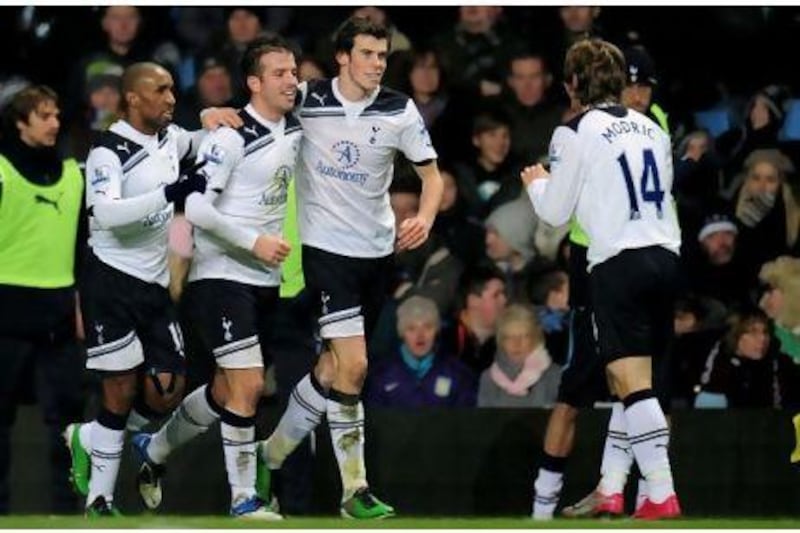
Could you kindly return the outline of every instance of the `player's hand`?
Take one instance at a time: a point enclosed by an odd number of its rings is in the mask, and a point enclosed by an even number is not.
[[[257,239],[252,251],[254,256],[269,266],[274,267],[279,266],[282,261],[284,261],[291,251],[291,247],[289,243],[279,236],[267,234],[262,234]]]
[[[535,165],[527,166],[520,172],[520,177],[525,187],[529,186],[532,182],[538,179],[545,179],[549,177],[549,173],[545,170],[544,166],[540,164]]]
[[[180,176],[177,181],[164,187],[164,194],[168,202],[183,202],[191,193],[195,192],[204,193],[207,186],[207,177],[202,171],[195,168],[187,174]]]
[[[229,107],[224,107],[220,108],[214,107],[210,107],[203,110],[200,115],[202,127],[207,130],[214,130],[222,126],[227,126],[233,128],[238,128],[242,126],[243,122],[236,109]]]
[[[397,240],[397,250],[399,251],[415,249],[424,243],[428,238],[432,223],[421,216],[416,216],[403,220],[400,225]]]

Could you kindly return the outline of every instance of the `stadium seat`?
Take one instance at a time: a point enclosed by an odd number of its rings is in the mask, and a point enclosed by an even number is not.
[[[787,104],[787,112],[785,118],[783,127],[780,132],[779,139],[783,141],[795,141],[800,140],[800,99],[792,99]]]
[[[718,108],[695,112],[694,115],[695,124],[699,128],[707,130],[711,136],[715,138],[729,130],[732,126],[730,114],[727,109],[720,109]]]

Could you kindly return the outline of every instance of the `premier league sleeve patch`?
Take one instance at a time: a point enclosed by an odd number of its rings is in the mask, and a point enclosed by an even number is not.
[[[90,185],[94,193],[105,195],[111,180],[111,169],[109,165],[101,165],[96,167],[90,181]]]
[[[226,153],[224,149],[218,144],[213,144],[206,150],[205,150],[202,156],[204,161],[212,164],[219,165],[223,163]]]

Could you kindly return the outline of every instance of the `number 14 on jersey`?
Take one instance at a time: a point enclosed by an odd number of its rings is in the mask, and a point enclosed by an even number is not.
[[[645,202],[650,202],[655,204],[657,216],[660,220],[663,216],[662,206],[664,197],[664,192],[661,188],[658,169],[653,151],[650,149],[643,150],[643,172],[641,177],[639,190],[641,195],[641,199]],[[626,154],[622,153],[617,159],[622,169],[627,189],[630,206],[630,220],[637,220],[641,219],[641,212],[639,208],[639,201],[637,193]],[[653,188],[648,188],[651,184]]]

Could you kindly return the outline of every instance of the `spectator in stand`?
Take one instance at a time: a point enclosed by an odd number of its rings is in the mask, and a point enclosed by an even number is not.
[[[714,151],[713,140],[705,130],[698,130],[688,134],[678,145],[674,159],[674,178],[673,192],[676,202],[681,228],[683,249],[682,254],[691,253],[690,249],[697,246],[696,236],[700,230],[704,219],[718,201],[721,178],[718,157]]]
[[[790,160],[776,149],[760,149],[752,152],[744,162],[744,181],[735,198],[735,215],[740,228],[738,243],[742,256],[745,261],[745,272],[749,279],[755,279],[762,264],[784,254],[798,255],[800,248],[798,236],[800,232],[800,206],[787,180],[787,175],[794,172],[794,168]]]
[[[775,149],[779,147],[778,135],[783,125],[785,111],[784,107],[789,95],[787,88],[779,85],[769,85],[756,93],[750,100],[746,107],[744,121],[741,127],[729,130],[716,139],[716,148],[721,157],[726,188],[737,186],[732,181],[742,168],[747,157],[756,149]]]
[[[693,403],[694,398],[699,391],[695,389],[700,380],[707,357],[713,347],[725,333],[726,310],[720,303],[712,300],[700,298],[693,295],[688,295],[678,300],[676,305],[674,323],[674,335],[671,345],[666,378],[672,399],[672,406],[680,408],[690,407]]]
[[[391,357],[385,358],[368,373],[366,389],[366,404],[376,406],[412,408],[435,406],[458,407],[471,407],[475,405],[476,379],[472,372],[458,360],[441,351],[435,342],[440,328],[439,313],[435,302],[420,296],[412,296],[403,302],[397,310],[397,330],[402,342]]]
[[[90,78],[87,85],[87,93],[85,99],[85,107],[82,113],[75,117],[70,125],[61,148],[61,152],[82,162],[86,160],[89,150],[100,133],[106,130],[111,123],[116,120],[121,100],[121,71],[113,64],[106,73],[98,74]]]
[[[601,12],[601,7],[581,6],[565,6],[559,8],[558,13],[562,27],[560,33],[544,44],[549,44],[553,49],[549,56],[553,62],[553,73],[560,89],[558,99],[568,104],[569,99],[566,93],[560,86],[564,66],[563,62],[567,51],[573,44],[581,40],[602,37],[602,33],[597,20]]]
[[[565,271],[554,267],[549,268],[533,276],[530,285],[530,298],[535,308],[537,319],[543,331],[547,349],[556,364],[565,365],[568,354],[570,314],[569,297],[569,277]]]
[[[499,112],[484,112],[475,117],[472,129],[472,142],[476,151],[473,160],[454,163],[459,183],[459,191],[471,215],[483,218],[493,209],[501,204],[515,199],[520,195],[521,185],[517,179],[518,169],[509,156],[511,143],[510,123],[508,117]]]
[[[445,247],[464,264],[473,266],[485,258],[485,232],[482,221],[468,214],[464,201],[459,194],[458,181],[453,170],[443,163],[439,168],[444,184],[442,200],[436,220],[431,233],[437,236]]]
[[[234,99],[235,104],[243,106],[248,101],[249,92],[240,80],[245,79],[241,71],[241,60],[248,45],[264,34],[264,20],[265,14],[262,7],[251,5],[225,7],[226,19],[226,30],[223,37],[210,45],[200,56],[205,57],[213,55],[219,57],[226,65],[231,79],[235,80],[233,85]]]
[[[80,104],[85,101],[84,95],[88,94],[89,81],[94,77],[101,74],[114,74],[121,75],[124,68],[134,63],[150,59],[151,48],[139,38],[142,21],[138,6],[113,5],[104,8],[100,22],[102,30],[106,35],[106,42],[102,48],[91,52],[79,60],[72,75],[69,97],[65,100],[72,106],[66,109],[68,119],[80,113]]]
[[[730,310],[738,308],[748,301],[749,291],[756,283],[755,278],[747,278],[743,265],[744,261],[737,244],[739,230],[729,215],[719,208],[707,216],[697,237],[700,246],[697,253],[684,257],[685,272],[688,277],[688,289],[696,295],[716,300]]]
[[[559,244],[568,231],[566,227],[555,229],[541,222],[533,210],[527,194],[521,194],[518,198],[495,209],[486,220],[486,255],[505,276],[506,291],[510,301],[514,303],[531,303],[529,291],[531,277],[540,263],[554,263]]]
[[[432,142],[441,159],[449,160],[468,150],[470,146],[471,106],[448,91],[440,59],[436,51],[432,49],[421,48],[401,54],[397,61],[400,72],[397,88],[412,97],[420,113],[431,136]]]
[[[552,362],[544,341],[544,334],[533,311],[529,307],[514,304],[508,307],[500,316],[497,323],[497,337],[498,347],[493,364],[481,374],[478,392],[478,407],[551,407],[556,400],[560,378],[560,367]]]
[[[530,51],[522,51],[514,54],[508,62],[506,84],[502,95],[488,104],[497,106],[510,118],[511,152],[515,160],[527,165],[537,163],[547,156],[549,142],[555,127],[561,124],[565,108],[548,97],[553,78],[543,54]]]
[[[774,330],[779,353],[778,358],[781,380],[782,406],[797,411],[800,407],[800,258],[783,256],[762,266],[759,278],[765,284],[760,306],[774,322]]]
[[[222,57],[215,55],[207,56],[197,56],[195,63],[195,71],[197,75],[196,84],[177,102],[175,114],[175,123],[188,130],[196,130],[202,127],[199,116],[201,110],[210,107],[232,107],[233,93],[233,84],[230,72],[227,65]]]
[[[508,51],[516,48],[514,38],[499,29],[498,25],[502,14],[502,6],[459,6],[459,19],[454,28],[435,40],[434,45],[440,55],[452,91],[457,92],[468,98],[479,98],[499,95],[502,89],[502,72],[508,56]]]
[[[502,273],[491,265],[479,265],[466,272],[463,281],[460,285],[461,292],[459,310],[456,316],[456,321],[452,328],[443,334],[443,350],[454,355],[478,375],[492,364],[496,349],[495,332],[496,322],[499,315],[506,306],[507,300]]]
[[[700,392],[695,400],[695,407],[701,408],[716,407],[749,408],[762,407],[780,407],[781,395],[777,354],[771,336],[771,329],[768,316],[758,309],[748,309],[731,317],[729,321],[730,327],[724,338],[713,347],[707,358],[704,371],[698,386]]]

